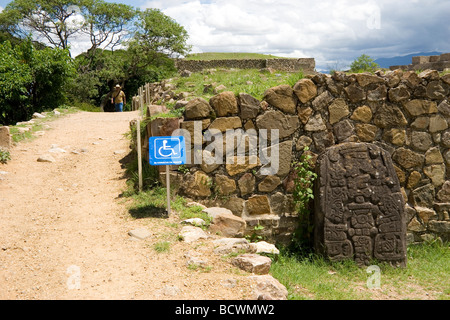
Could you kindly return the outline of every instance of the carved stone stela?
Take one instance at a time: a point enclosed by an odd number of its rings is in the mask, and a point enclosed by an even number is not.
[[[319,176],[318,182],[319,196],[316,195],[315,223],[316,227],[315,234],[316,249],[324,253],[331,261],[338,261],[348,259],[353,259],[360,265],[369,265],[373,258],[396,265],[406,266],[406,222],[404,216],[404,204],[399,182],[389,154],[378,146],[366,143],[345,143],[330,148],[318,158],[317,165]]]

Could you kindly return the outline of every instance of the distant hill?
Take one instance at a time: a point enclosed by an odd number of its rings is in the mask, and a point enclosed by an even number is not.
[[[375,60],[376,63],[382,68],[388,68],[391,66],[404,65],[408,65],[412,63],[412,57],[417,56],[424,56],[439,55],[443,53],[441,52],[423,52],[419,53],[416,53],[403,56],[398,56],[390,58],[380,58]]]
[[[254,53],[223,53],[209,52],[204,53],[200,53],[190,54],[186,56],[185,60],[220,60],[241,59],[282,59],[281,57],[270,55]]]

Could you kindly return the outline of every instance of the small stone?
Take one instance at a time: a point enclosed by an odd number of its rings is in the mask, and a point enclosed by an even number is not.
[[[152,235],[152,233],[148,230],[144,228],[140,228],[138,229],[132,230],[128,232],[128,235],[132,237],[133,238],[140,240],[144,240]]]
[[[181,229],[179,235],[185,242],[190,243],[195,242],[201,239],[206,239],[209,237],[208,236],[201,228],[197,227],[190,226],[186,226]]]
[[[264,241],[260,241],[260,242],[255,243],[256,247],[256,253],[265,253],[274,254],[278,254],[280,253],[278,249],[272,244]]]
[[[287,300],[288,292],[285,286],[281,284],[278,280],[269,275],[260,275],[258,276],[254,276],[248,277],[252,280],[255,281],[256,285],[254,292],[254,300]]]
[[[179,294],[180,294],[181,290],[176,286],[165,286],[162,291],[163,295],[168,296],[175,296]]]
[[[271,265],[271,259],[267,257],[261,256],[257,254],[244,254],[232,259],[232,264],[238,267],[243,270],[248,272],[263,275],[261,274],[266,274],[269,272]]]
[[[214,219],[217,215],[222,214],[233,215],[232,211],[228,209],[219,207],[209,207],[211,208],[206,208],[201,212],[208,214],[208,216],[209,216]]]
[[[180,223],[183,224],[189,224],[198,227],[204,226],[206,223],[203,219],[199,218],[193,218],[185,220],[184,220]]]
[[[210,227],[210,231],[214,233],[219,233],[223,236],[228,237],[243,237],[246,228],[246,224],[245,220],[232,214],[224,213],[220,213],[215,215],[215,216]]]
[[[51,155],[47,154],[40,156],[37,160],[37,162],[43,162],[52,163],[56,161]]]
[[[45,117],[45,116],[39,113],[35,112],[32,116],[33,118],[38,119],[44,119]]]

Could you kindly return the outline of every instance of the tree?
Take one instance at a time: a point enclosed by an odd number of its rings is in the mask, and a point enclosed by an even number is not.
[[[365,54],[363,54],[355,60],[353,62],[350,66],[350,71],[355,73],[366,72],[374,72],[378,67],[379,69],[379,65],[375,63],[373,59],[369,56]]]
[[[55,108],[61,105],[65,100],[65,91],[67,83],[74,73],[73,65],[68,50],[64,50],[59,48],[45,48],[40,50],[36,49],[31,40],[32,39],[28,39],[13,47],[9,41],[0,44],[0,123],[5,124],[9,124],[29,119],[34,112],[40,112],[47,108]]]
[[[130,6],[122,4],[108,3],[102,0],[13,0],[0,14],[0,23],[2,31],[23,39],[30,34],[44,40],[52,47],[68,49],[70,44],[70,40],[75,39],[83,35],[87,35],[91,43],[90,49],[93,55],[98,47],[105,48],[109,47],[114,48],[125,34],[128,26],[132,27],[132,22],[138,12]]]
[[[173,58],[187,54],[190,50],[190,46],[187,44],[188,34],[186,30],[174,20],[157,9],[147,9],[144,11],[140,11],[138,20],[136,23],[136,30],[133,35],[132,39],[128,43],[128,51],[132,56],[132,60],[127,72],[131,76],[136,75],[140,69],[150,66],[167,65],[169,58]]]
[[[98,49],[96,55],[91,55],[89,51],[75,58],[78,70],[78,76],[72,87],[71,92],[81,101],[94,103],[100,105],[102,101],[107,100],[111,87],[120,82],[125,88],[125,93],[130,96],[136,93],[137,89],[145,83],[158,81],[172,74],[176,69],[172,58],[178,55],[187,53],[189,49],[187,43],[188,35],[185,29],[172,19],[156,9],[148,9],[144,11],[138,11],[133,32],[127,42],[122,40],[123,48],[114,51]]]

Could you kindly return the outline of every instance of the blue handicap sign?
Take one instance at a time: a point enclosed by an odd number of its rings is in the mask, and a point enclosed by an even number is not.
[[[181,165],[186,163],[185,141],[183,136],[168,136],[166,137],[151,137],[149,140],[149,157],[151,165]]]

